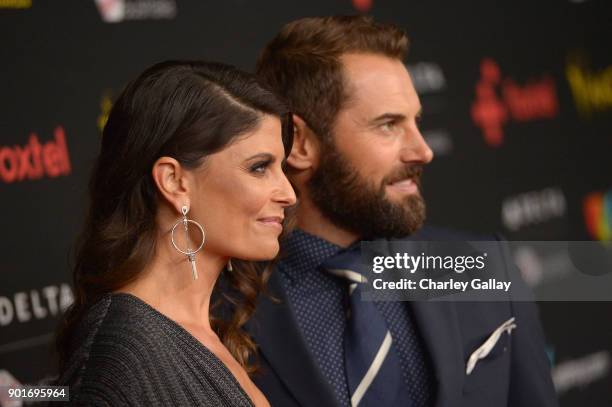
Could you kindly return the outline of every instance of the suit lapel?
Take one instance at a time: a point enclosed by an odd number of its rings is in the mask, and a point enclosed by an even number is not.
[[[423,338],[425,346],[431,358],[435,375],[437,379],[437,386],[436,407],[452,406],[460,399],[465,375],[461,344],[462,344],[455,307],[452,302],[436,301],[417,301],[409,303],[413,310],[419,331]]]
[[[248,329],[258,345],[261,353],[269,363],[274,372],[285,385],[302,406],[308,406],[335,407],[335,398],[331,389],[321,374],[309,353],[289,307],[278,275],[274,271],[268,283],[268,290],[273,297],[281,301],[276,302],[267,297],[262,297],[257,307],[255,314],[248,324]]]
[[[452,301],[412,301],[406,304],[412,308],[418,330],[423,338],[424,345],[432,360],[434,372],[437,382],[436,407],[459,405],[457,400],[461,400],[462,389],[465,376],[465,362],[463,358],[462,341],[456,307]],[[429,230],[421,230],[421,237],[414,236],[403,241],[401,247],[405,249],[408,243],[414,245],[414,252],[419,253],[427,243],[428,238],[437,240],[428,235]],[[392,241],[389,244],[392,254],[399,250]]]

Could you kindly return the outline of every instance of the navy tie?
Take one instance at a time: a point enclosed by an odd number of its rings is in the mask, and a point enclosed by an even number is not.
[[[361,300],[361,291],[366,280],[361,261],[359,248],[356,247],[340,253],[325,261],[322,266],[326,271],[346,280],[348,284],[349,299],[350,307],[347,313],[347,323],[344,336],[344,349],[345,367],[351,402],[352,407],[407,406],[412,405],[408,390],[403,377],[399,357],[395,348],[391,334],[382,315],[374,302]]]

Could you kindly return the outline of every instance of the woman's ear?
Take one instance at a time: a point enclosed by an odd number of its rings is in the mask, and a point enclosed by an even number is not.
[[[176,159],[164,156],[158,159],[154,164],[152,170],[152,176],[159,192],[180,215],[182,206],[187,205],[188,209],[190,206],[189,198],[190,182],[187,173]]]
[[[287,163],[296,170],[306,170],[311,168],[315,168],[318,164],[319,154],[319,144],[315,134],[308,126],[303,119],[293,113],[294,132],[293,145],[290,153],[287,159]]]

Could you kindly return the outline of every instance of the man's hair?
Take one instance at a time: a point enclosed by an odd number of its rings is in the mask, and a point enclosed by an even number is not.
[[[345,53],[372,53],[403,60],[408,49],[408,38],[402,30],[393,25],[374,22],[369,16],[333,16],[325,17],[305,18],[286,24],[279,33],[263,50],[257,63],[257,74],[263,82],[283,98],[293,112],[300,116],[321,140],[325,141],[330,134],[337,114],[349,96],[347,91],[340,58]]]

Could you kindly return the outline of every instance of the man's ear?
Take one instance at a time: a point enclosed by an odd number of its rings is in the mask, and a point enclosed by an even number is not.
[[[163,196],[170,205],[180,214],[183,206],[190,208],[189,192],[190,188],[190,181],[185,171],[177,160],[173,158],[164,156],[158,159],[154,164],[152,170],[152,176],[155,183],[161,196]]]
[[[293,145],[290,153],[287,159],[287,163],[292,167],[298,170],[306,170],[310,168],[315,168],[318,166],[319,152],[319,144],[316,136],[303,119],[293,113],[294,132]]]

